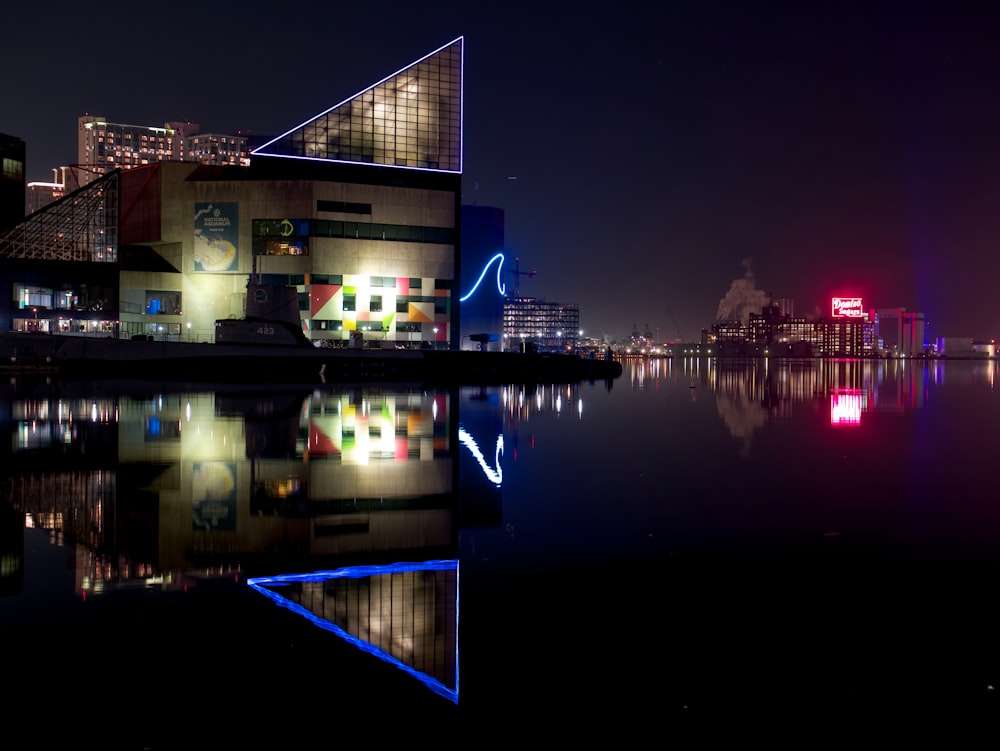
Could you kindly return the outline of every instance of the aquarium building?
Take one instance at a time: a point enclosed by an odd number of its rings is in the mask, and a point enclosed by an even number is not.
[[[0,295],[0,331],[60,332],[83,336],[151,336],[155,338],[213,342],[216,320],[245,316],[248,282],[295,287],[303,333],[317,346],[418,347],[457,348],[460,265],[463,73],[463,38],[458,38],[344,101],[252,149],[249,166],[205,164],[168,160],[126,168],[118,165],[104,169],[92,181],[32,213],[0,235],[0,283],[11,293]]]

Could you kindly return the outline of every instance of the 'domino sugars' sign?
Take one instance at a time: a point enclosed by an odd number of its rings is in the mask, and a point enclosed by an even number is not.
[[[834,297],[832,300],[832,314],[833,318],[844,317],[860,318],[864,315],[861,298],[854,298]]]

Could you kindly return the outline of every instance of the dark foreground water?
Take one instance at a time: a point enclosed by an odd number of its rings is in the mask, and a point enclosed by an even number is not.
[[[0,537],[0,634],[7,659],[2,704],[5,733],[25,748],[58,747],[65,738],[96,748],[331,748],[405,743],[436,748],[492,748],[499,745],[718,747],[721,741],[811,749],[832,742],[926,742],[936,733],[952,748],[995,744],[1000,721],[1000,494],[997,489],[1000,406],[994,362],[712,361],[626,361],[623,377],[607,383],[430,391],[406,384],[239,390],[158,384],[13,381],[3,386],[0,415],[4,435]]]

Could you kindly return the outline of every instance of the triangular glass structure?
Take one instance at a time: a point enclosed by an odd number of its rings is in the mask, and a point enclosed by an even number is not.
[[[462,164],[463,37],[459,38],[339,104],[252,151],[251,155],[387,166],[460,173]]]
[[[33,213],[15,227],[0,235],[0,259],[11,258],[98,262],[113,262],[118,260],[118,238],[119,176],[121,171],[116,169]]]
[[[410,674],[436,693],[457,703],[459,694],[458,665],[458,560],[432,560],[421,562],[403,562],[385,565],[363,565],[310,573],[251,578],[247,582],[251,588],[356,647]]]

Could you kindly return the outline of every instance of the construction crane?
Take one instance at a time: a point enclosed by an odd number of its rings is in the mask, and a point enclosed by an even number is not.
[[[520,297],[519,285],[520,277],[525,276],[530,278],[536,274],[536,270],[526,271],[521,271],[519,268],[519,258],[515,256],[514,263],[514,269],[507,272],[514,276],[514,291],[513,295],[516,299]]]
[[[670,307],[667,305],[667,309],[676,330],[679,338],[679,342],[684,342],[685,340],[683,335],[678,325]]]

